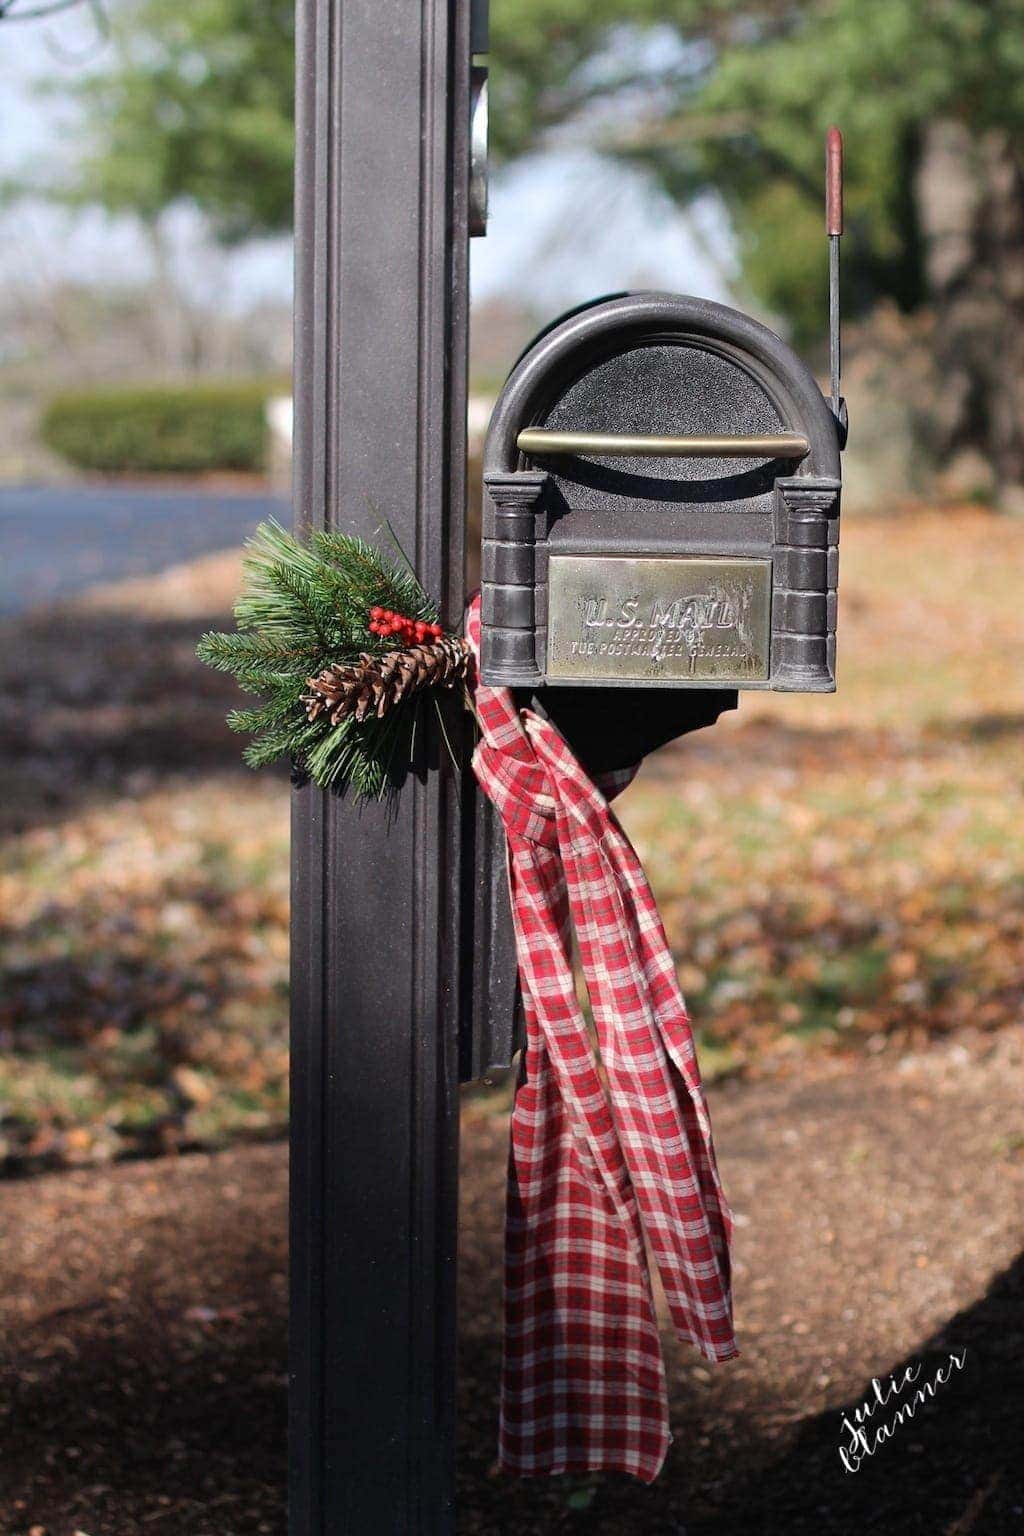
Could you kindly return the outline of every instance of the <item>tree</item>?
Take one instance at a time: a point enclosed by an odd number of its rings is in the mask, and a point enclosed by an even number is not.
[[[821,334],[825,282],[821,248],[822,142],[829,121],[839,121],[847,136],[846,309],[861,314],[885,296],[909,312],[928,306],[934,313],[937,356],[944,382],[937,447],[947,455],[963,445],[984,448],[1004,486],[1024,484],[1024,184],[1018,146],[1024,126],[1024,0],[618,0],[492,0],[493,120],[505,154],[519,153],[552,125],[569,123],[613,154],[644,164],[681,203],[707,187],[725,199],[736,232],[745,280],[754,295],[789,322],[801,342]],[[630,44],[637,33],[649,40],[646,50]]]
[[[609,154],[645,167],[682,204],[709,188],[722,198],[732,218],[748,292],[789,324],[801,344],[820,338],[825,299],[821,200],[823,135],[832,120],[843,125],[848,145],[844,304],[847,314],[865,314],[883,297],[907,311],[932,310],[944,384],[942,452],[980,446],[1005,484],[1024,484],[1024,185],[1018,148],[1024,126],[1024,0],[491,0],[492,138],[498,155],[521,155],[554,129],[569,129]],[[120,0],[111,17],[115,53],[81,82],[86,148],[72,194],[154,219],[171,202],[188,198],[205,210],[226,240],[287,229],[291,218],[293,0]]]
[[[294,0],[121,0],[108,8],[109,45],[72,89],[82,112],[82,152],[61,194],[70,201],[98,203],[111,212],[132,212],[152,225],[171,204],[189,200],[207,213],[217,233],[227,241],[286,231],[291,227],[294,93]]]

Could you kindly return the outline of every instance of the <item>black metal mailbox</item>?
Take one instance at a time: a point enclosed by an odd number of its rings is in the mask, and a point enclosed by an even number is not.
[[[539,338],[513,370],[494,409],[485,449],[481,676],[485,683],[526,689],[557,720],[601,714],[604,701],[627,726],[618,756],[634,754],[708,720],[733,701],[732,689],[834,690],[841,444],[844,427],[802,360],[772,331],[731,308],[690,297],[642,293],[606,301],[572,315]],[[610,693],[585,699],[577,690],[631,690],[628,715]]]

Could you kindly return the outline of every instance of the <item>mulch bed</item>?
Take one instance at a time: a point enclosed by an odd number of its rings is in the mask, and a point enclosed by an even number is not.
[[[495,1399],[500,1349],[500,1238],[506,1123],[477,1100],[465,1112],[461,1267],[460,1532],[664,1536],[1001,1536],[1024,1525],[1022,1434],[1024,1141],[1019,1104],[1021,1041],[1009,1035],[941,1046],[902,1061],[824,1062],[794,1077],[720,1083],[712,1098],[723,1172],[738,1217],[736,1291],[742,1359],[712,1372],[689,1350],[668,1351],[676,1436],[663,1477],[649,1490],[621,1478],[551,1479],[517,1483],[493,1474]],[[160,1536],[243,1536],[285,1532],[286,1149],[276,1144],[10,1182],[0,1190],[6,1282],[0,1308],[0,1529],[4,1536]],[[908,1364],[930,1379],[952,1350],[966,1351],[965,1366],[853,1476],[840,1463],[841,1417]]]

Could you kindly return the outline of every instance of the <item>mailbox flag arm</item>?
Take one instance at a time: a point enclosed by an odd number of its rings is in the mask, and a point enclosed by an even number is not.
[[[833,125],[829,128],[826,138],[826,231],[829,242],[829,331],[830,353],[830,392],[833,412],[839,419],[841,412],[840,377],[841,363],[840,308],[840,239],[843,233],[843,140],[839,128]]]

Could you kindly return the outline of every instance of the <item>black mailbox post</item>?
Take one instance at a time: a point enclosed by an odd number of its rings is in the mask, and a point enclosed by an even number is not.
[[[487,994],[463,966],[474,886],[473,827],[457,777],[435,731],[395,805],[361,806],[308,785],[295,791],[293,854],[290,1416],[290,1530],[294,1536],[444,1536],[454,1531],[455,1260],[457,1189],[459,1029],[474,996]],[[295,463],[296,524],[377,537],[386,519],[453,629],[462,615],[467,335],[473,54],[485,45],[471,0],[301,0],[297,5]]]
[[[829,692],[835,687],[835,641],[842,425],[805,365],[777,335],[734,309],[688,297],[645,292],[596,304],[543,334],[514,369],[495,407],[486,445],[482,604],[482,679],[528,690],[594,767],[615,765],[716,716],[739,688]]]

